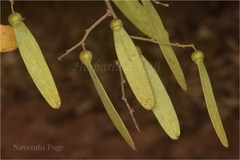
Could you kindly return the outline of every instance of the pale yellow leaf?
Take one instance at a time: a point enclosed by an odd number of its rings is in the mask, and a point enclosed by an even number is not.
[[[114,107],[107,94],[103,87],[94,70],[91,64],[92,57],[92,53],[90,51],[86,50],[85,50],[81,52],[79,56],[80,59],[87,68],[93,81],[97,91],[108,114],[115,126],[128,144],[133,150],[137,150],[136,149],[135,145],[127,129],[121,119]],[[107,145],[107,142],[106,143]]]
[[[139,103],[146,109],[151,110],[154,104],[154,99],[149,81],[147,77],[146,71],[144,69],[141,59],[137,50],[132,40],[123,27],[122,22],[120,19],[114,19],[116,20],[112,20],[110,26],[113,31],[114,37],[115,51],[116,49],[117,56],[122,68],[128,82],[131,88]]]
[[[46,62],[44,58],[41,50],[37,42],[34,37],[30,31],[23,22],[21,14],[17,13],[18,12],[13,12],[9,17],[9,23],[12,25],[15,35],[19,49],[20,53],[29,73],[33,80],[36,86],[45,99],[49,104],[52,108],[57,109],[60,107],[61,103],[60,97],[51,73]]]
[[[200,78],[204,95],[209,115],[212,122],[214,128],[222,144],[227,148],[228,146],[228,142],[223,125],[220,117],[215,99],[213,92],[211,83],[205,66],[203,61],[204,57],[204,56],[203,52],[199,51],[194,51],[196,52],[193,52],[191,57],[193,61],[197,64],[200,76]]]
[[[154,97],[155,103],[154,101],[154,106],[152,110],[157,119],[162,127],[169,136],[170,137],[175,140],[180,136],[180,128],[178,119],[174,108],[170,98],[160,78],[157,73],[153,67],[146,59],[141,53],[141,51],[139,47],[137,47],[137,48],[139,52],[144,66],[150,82],[153,91]]]

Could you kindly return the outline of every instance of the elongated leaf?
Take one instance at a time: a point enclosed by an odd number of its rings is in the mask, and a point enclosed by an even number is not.
[[[113,0],[114,3],[127,18],[142,32],[149,37],[154,37],[153,34],[151,25],[150,25],[148,16],[144,8],[141,3],[137,0]]]
[[[141,51],[139,47],[137,47],[139,52],[141,56],[142,61],[148,76],[152,89],[153,89],[154,99],[155,100],[153,109],[152,110],[159,122],[162,127],[165,131],[172,139],[177,140],[180,135],[180,131],[179,122],[175,111],[173,105],[167,92],[160,78],[157,73],[153,67],[145,58],[141,53]]]
[[[50,105],[51,106],[56,109],[59,108],[61,103],[59,95],[55,84],[50,71],[46,62],[42,54],[40,47],[31,33],[25,25],[22,20],[22,16],[18,13],[17,12],[13,12],[9,17],[9,22],[12,26],[14,31],[17,42],[20,52],[20,53],[27,68],[29,73],[38,89],[46,100]]]
[[[114,124],[118,130],[130,147],[134,150],[136,150],[136,148],[132,139],[127,129],[121,119],[114,107],[109,98],[97,76],[91,64],[92,57],[92,53],[90,51],[86,50],[85,50],[80,53],[80,59],[87,68],[93,81],[99,95],[109,116]]]
[[[122,23],[123,22],[119,19],[115,19],[117,20],[112,20],[110,26],[113,31],[114,37],[114,41],[116,53],[124,73],[129,84],[134,94],[141,105],[146,109],[151,110],[154,104],[154,99],[151,87],[142,63],[141,59],[135,46],[132,40],[124,29]]]
[[[161,42],[168,43],[170,44],[169,37],[167,32],[164,27],[160,17],[152,4],[149,0],[142,0],[143,5],[147,13],[149,21],[150,24],[154,35],[153,36],[155,37],[151,37]],[[177,58],[172,48],[172,46],[166,45],[159,45],[167,62],[173,73],[180,86],[185,90],[187,90],[187,85],[185,80],[184,75],[181,68]]]
[[[202,86],[205,99],[209,115],[215,130],[222,144],[227,148],[228,146],[228,142],[220,116],[218,110],[217,106],[213,92],[210,80],[206,69],[203,61],[204,57],[204,54],[200,51],[194,51],[192,55],[192,60],[197,64],[200,76]]]

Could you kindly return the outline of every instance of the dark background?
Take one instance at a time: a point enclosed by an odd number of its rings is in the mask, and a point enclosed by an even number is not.
[[[146,42],[135,41],[137,45],[141,46],[143,53],[150,62],[160,62],[160,68],[158,72],[174,104],[179,120],[181,128],[181,135],[178,141],[171,140],[162,129],[152,112],[143,109],[135,99],[127,84],[125,88],[126,94],[140,128],[141,134],[136,130],[126,107],[121,98],[120,82],[119,73],[115,71],[96,71],[111,100],[125,123],[139,151],[134,151],[129,147],[113,125],[104,108],[90,78],[89,73],[85,71],[75,70],[74,63],[81,65],[78,56],[83,48],[79,47],[61,61],[57,61],[58,57],[82,39],[86,29],[104,14],[106,7],[104,2],[86,2],[82,1],[74,2],[33,2],[15,1],[14,10],[18,12],[25,18],[24,22],[32,32],[39,44],[57,85],[62,103],[60,110],[54,110],[46,102],[36,88],[27,71],[18,50],[1,54],[1,158],[131,158],[207,158],[223,159],[239,158],[239,56],[239,2],[220,2],[216,1],[200,2],[167,2],[171,6],[167,8],[155,5],[170,36],[170,41],[185,44],[195,43],[196,48],[205,52],[205,64],[209,73],[221,117],[229,142],[229,148],[225,149],[221,144],[214,130],[208,115],[200,83],[197,67],[191,60],[192,49],[174,48],[185,75],[189,90],[185,93],[178,85],[164,59],[157,45]],[[109,24],[112,18],[108,17],[91,32],[86,42],[86,48],[93,52],[93,64],[106,65],[114,65],[113,61],[117,59],[115,54],[112,33]],[[123,21],[125,29],[132,35],[142,35],[119,11],[113,4],[116,13]],[[7,19],[11,11],[9,2],[1,2],[1,24],[8,24]],[[45,150],[26,151],[14,149],[14,145],[25,146],[45,146]],[[59,146],[64,146],[64,150],[58,152],[46,149],[48,145]]]

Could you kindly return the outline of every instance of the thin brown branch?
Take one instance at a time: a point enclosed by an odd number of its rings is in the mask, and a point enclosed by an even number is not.
[[[9,0],[10,4],[11,2],[11,8],[13,14],[14,12],[14,7],[13,9],[14,1],[15,0]]]
[[[193,48],[196,52],[196,47],[195,49],[194,44],[184,45],[186,44],[172,43],[160,42],[153,39],[146,38],[134,36],[129,36],[133,39],[140,40],[149,42],[154,43],[161,45],[168,45],[173,46],[180,47],[184,48],[187,47]]]
[[[159,4],[165,7],[169,7],[169,4],[160,2],[157,0],[152,0],[154,3],[158,5]]]
[[[123,76],[123,74],[120,63],[118,63],[120,62],[116,60],[115,63],[118,67],[119,69],[121,81],[121,85],[122,99],[125,103],[128,109],[132,119],[137,130],[140,132],[140,130],[136,121],[133,114],[134,111],[130,106],[125,95],[124,84],[126,81]]]
[[[109,1],[110,0],[105,0],[106,5],[108,9],[111,13],[114,19],[117,19],[117,17],[114,11],[113,10],[113,9]]]
[[[71,48],[67,50],[66,51],[64,54],[59,57],[58,56],[58,60],[60,60],[64,57],[66,56],[75,49],[81,45],[82,45],[83,49],[85,44],[84,43],[87,37],[92,30],[106,18],[106,17],[111,16],[111,15],[110,11],[106,10],[108,11],[99,19],[93,24],[90,28],[86,29],[85,35],[84,36],[80,42]]]

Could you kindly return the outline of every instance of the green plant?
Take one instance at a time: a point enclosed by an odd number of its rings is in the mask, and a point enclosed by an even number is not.
[[[108,10],[105,15],[104,15],[89,28],[81,41],[76,45],[67,51],[63,56],[59,57],[59,60],[68,54],[73,50],[79,46],[83,47],[83,53],[87,51],[85,48],[84,43],[92,29],[108,16],[112,16],[114,20],[111,23],[111,29],[113,30],[114,36],[115,47],[119,62],[125,76],[140,104],[145,108],[153,111],[159,122],[169,136],[173,139],[177,139],[180,135],[180,129],[178,120],[170,99],[160,79],[154,70],[143,56],[143,54],[139,54],[140,50],[136,48],[132,40],[142,40],[152,42],[158,44],[163,53],[165,58],[180,86],[185,90],[187,90],[187,85],[179,63],[171,46],[186,47],[192,47],[194,51],[192,55],[192,59],[198,66],[204,94],[211,119],[214,127],[222,143],[226,147],[228,147],[228,143],[221,121],[213,94],[210,81],[203,63],[203,54],[195,48],[192,44],[188,45],[172,44],[170,43],[167,32],[163,26],[161,19],[150,1],[142,1],[142,4],[136,0],[134,1],[113,1],[116,5],[131,22],[149,38],[131,36],[125,31],[124,26],[117,17],[112,8],[109,1],[105,0]],[[94,83],[106,109],[108,108],[111,103],[109,99],[106,100],[106,94],[98,79],[91,68],[90,61],[83,60],[83,62],[87,67],[91,75],[95,76]],[[123,122],[113,120],[116,116],[109,114],[115,125],[128,143],[133,149],[135,149],[134,145],[126,129],[120,130],[117,125]],[[123,136],[128,134],[128,139]],[[127,105],[126,97],[123,96],[124,98]],[[134,83],[135,79],[139,83]],[[160,88],[155,90],[155,87],[159,87]],[[138,129],[136,122],[135,124]]]
[[[13,1],[11,1],[12,14],[9,15],[8,20],[10,24],[13,28],[16,39],[21,55],[30,75],[38,89],[49,104],[53,108],[57,109],[60,107],[61,103],[58,91],[47,64],[43,56],[40,48],[38,44],[33,36],[22,20],[23,20],[22,15],[14,11],[13,6]]]

